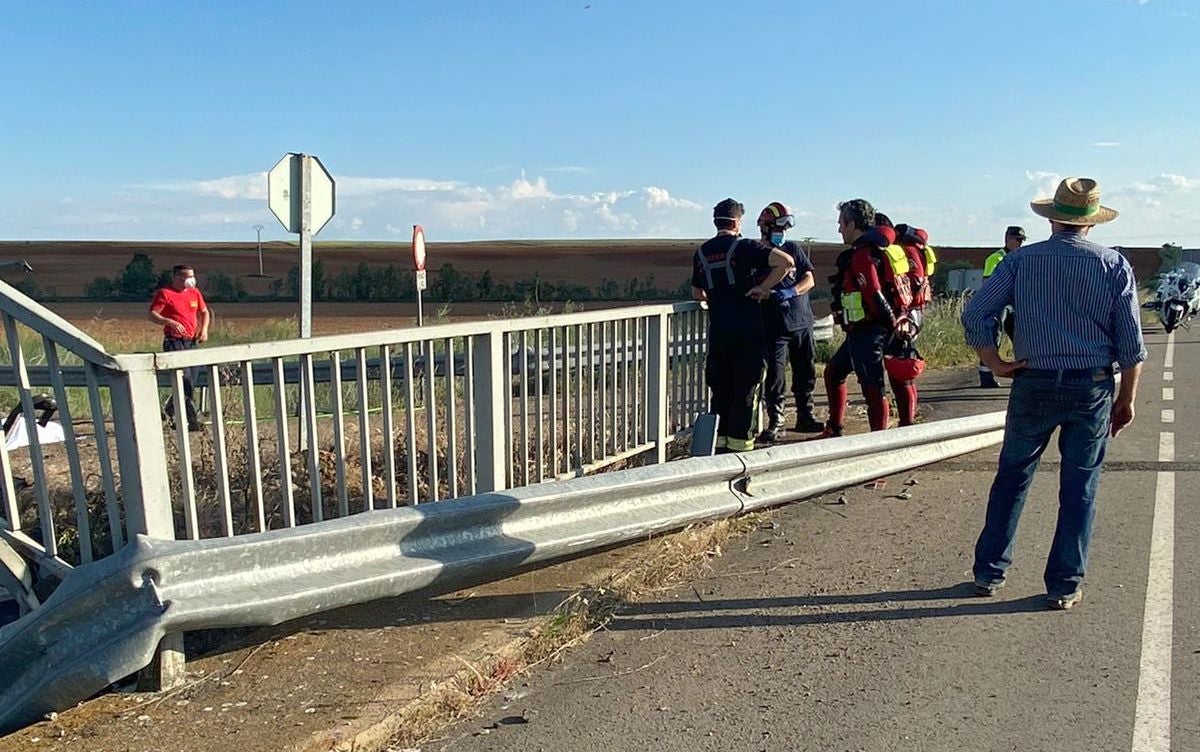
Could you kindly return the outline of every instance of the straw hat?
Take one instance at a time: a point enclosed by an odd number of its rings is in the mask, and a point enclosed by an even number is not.
[[[1034,199],[1029,206],[1035,214],[1063,224],[1091,226],[1109,222],[1118,216],[1118,211],[1100,205],[1100,190],[1096,181],[1088,178],[1066,178],[1060,182],[1053,199]]]

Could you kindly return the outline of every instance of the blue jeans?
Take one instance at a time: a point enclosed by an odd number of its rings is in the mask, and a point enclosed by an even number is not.
[[[1013,382],[998,470],[990,491],[985,523],[975,548],[974,576],[978,581],[993,583],[1003,580],[1012,557],[1016,529],[1037,465],[1056,428],[1060,429],[1058,445],[1062,457],[1057,524],[1044,576],[1047,593],[1053,596],[1069,594],[1078,589],[1085,572],[1093,519],[1095,496],[1108,441],[1114,386],[1111,372],[1106,369],[1075,371],[1029,370],[1019,373]]]

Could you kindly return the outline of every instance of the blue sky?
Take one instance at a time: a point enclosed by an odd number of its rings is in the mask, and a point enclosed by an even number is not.
[[[501,238],[700,237],[710,234],[710,206],[730,194],[755,211],[773,199],[787,202],[801,220],[795,234],[833,240],[835,202],[862,195],[897,220],[925,226],[943,245],[998,242],[1007,223],[1025,223],[1038,235],[1044,226],[1028,212],[1028,199],[1051,193],[1060,175],[1094,176],[1121,217],[1093,236],[1114,245],[1200,244],[1194,213],[1200,193],[1200,100],[1194,94],[1200,67],[1200,4],[1191,0],[964,0],[734,3],[703,0],[439,0],[435,2],[68,2],[52,4],[0,0],[0,142],[7,148],[0,180],[0,239],[253,240],[252,224],[265,225],[264,238],[286,237],[265,206],[265,172],[287,150],[317,154],[338,180],[338,214],[317,239],[405,240],[413,223],[424,224],[430,241]]]

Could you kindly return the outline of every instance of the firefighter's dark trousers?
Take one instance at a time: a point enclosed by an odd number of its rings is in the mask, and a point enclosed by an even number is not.
[[[761,332],[751,331],[723,330],[710,328],[706,366],[706,379],[711,393],[710,410],[719,417],[717,444],[733,451],[746,451],[754,448],[754,439],[758,431],[758,391],[764,368],[765,352],[764,340]]]
[[[812,396],[815,385],[814,342],[811,327],[792,332],[780,327],[767,329],[767,344],[766,374],[763,398],[771,423],[780,423],[784,414],[787,374],[790,366],[791,376],[791,390],[794,395],[798,418],[812,417]]]

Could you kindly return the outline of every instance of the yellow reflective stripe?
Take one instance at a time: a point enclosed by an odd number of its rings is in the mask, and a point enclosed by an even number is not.
[[[730,436],[727,440],[727,448],[733,452],[752,451],[755,447],[755,441],[753,438],[749,439],[738,439]]]
[[[715,444],[716,448],[727,448],[727,437],[723,436],[717,436]]]
[[[1005,251],[999,250],[988,256],[985,262],[983,270],[983,276],[986,278],[992,275],[997,267],[1005,258]]]
[[[842,301],[845,322],[852,323],[864,320],[866,315],[861,292],[851,292],[842,294]]]
[[[888,260],[894,276],[899,277],[908,273],[910,268],[907,255],[903,248],[895,243],[884,248],[884,252]]]
[[[924,254],[926,266],[926,277],[932,277],[935,271],[937,260],[936,252],[934,247],[930,245],[925,245]]]

